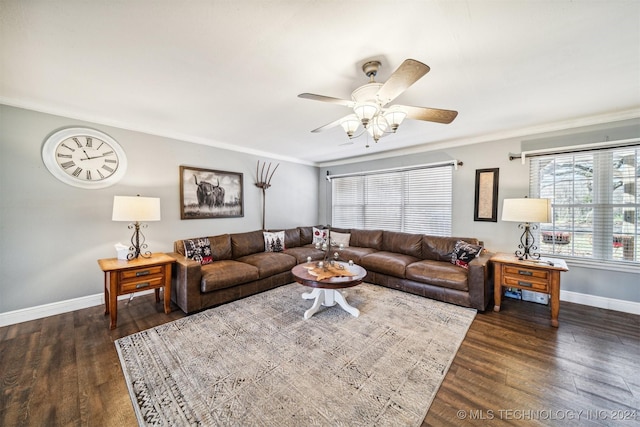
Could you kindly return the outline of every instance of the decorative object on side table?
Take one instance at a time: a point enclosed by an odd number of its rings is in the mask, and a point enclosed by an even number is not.
[[[533,223],[548,223],[551,219],[551,203],[549,199],[519,198],[513,199],[505,199],[503,204],[502,221],[520,222],[519,228],[524,230],[520,238],[520,242],[519,249],[515,251],[515,255],[521,260],[525,260],[531,258],[536,259],[540,259],[540,254],[535,251],[539,248],[535,245],[535,240],[531,230],[535,230],[539,227]]]
[[[160,211],[160,199],[151,197],[140,197],[139,195],[135,197],[123,196],[114,196],[112,219],[114,221],[124,221],[131,222],[127,228],[135,230],[131,238],[130,252],[127,256],[128,261],[142,256],[147,258],[151,256],[151,251],[144,251],[148,246],[145,242],[145,238],[140,229],[148,226],[140,223],[143,221],[159,221],[161,216]]]
[[[270,162],[265,173],[265,168],[266,162],[263,162],[261,171],[260,168],[260,161],[258,161],[256,171],[256,181],[255,185],[262,190],[262,230],[266,230],[265,225],[265,213],[266,195],[266,191],[271,185],[271,180],[275,172],[279,165],[279,162],[273,170],[269,176],[271,166]]]

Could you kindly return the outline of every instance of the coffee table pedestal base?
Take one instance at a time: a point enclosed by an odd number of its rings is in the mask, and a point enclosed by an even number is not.
[[[358,309],[348,304],[341,292],[335,289],[314,288],[312,292],[307,292],[302,294],[302,299],[315,299],[315,300],[311,308],[304,313],[304,318],[307,319],[311,318],[315,313],[319,311],[321,305],[323,306],[330,307],[336,305],[336,303],[343,309],[355,317],[358,317],[360,313]]]

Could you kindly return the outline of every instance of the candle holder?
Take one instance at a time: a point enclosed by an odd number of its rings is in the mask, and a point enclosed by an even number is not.
[[[315,248],[324,252],[324,256],[322,261],[318,261],[317,266],[318,268],[322,268],[326,270],[327,266],[332,266],[337,268],[344,269],[343,265],[336,263],[340,260],[340,254],[344,248],[344,244],[335,245],[331,245],[330,232],[329,230],[327,241],[324,243],[317,242],[315,245]]]

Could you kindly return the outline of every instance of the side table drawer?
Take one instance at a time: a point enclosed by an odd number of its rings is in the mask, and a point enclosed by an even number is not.
[[[541,281],[533,279],[528,279],[525,277],[506,276],[503,278],[504,286],[510,286],[527,289],[530,289],[547,293],[549,292],[549,287],[547,281]]]
[[[122,271],[119,273],[120,277],[119,278],[121,282],[126,280],[142,278],[154,275],[159,275],[163,274],[163,266],[153,266],[149,267]]]
[[[122,282],[120,284],[120,289],[119,293],[127,293],[145,290],[148,289],[158,288],[164,286],[164,276],[155,276],[153,277],[149,277],[145,279],[141,279],[132,281]]]
[[[506,265],[504,268],[504,275],[508,275],[518,277],[522,277],[524,281],[528,279],[535,280],[541,280],[546,282],[549,278],[549,272],[546,270],[541,270]]]

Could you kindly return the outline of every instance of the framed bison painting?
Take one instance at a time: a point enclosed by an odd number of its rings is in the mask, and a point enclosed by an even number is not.
[[[243,174],[239,173],[184,166],[180,166],[180,189],[181,219],[227,218],[243,216]]]

